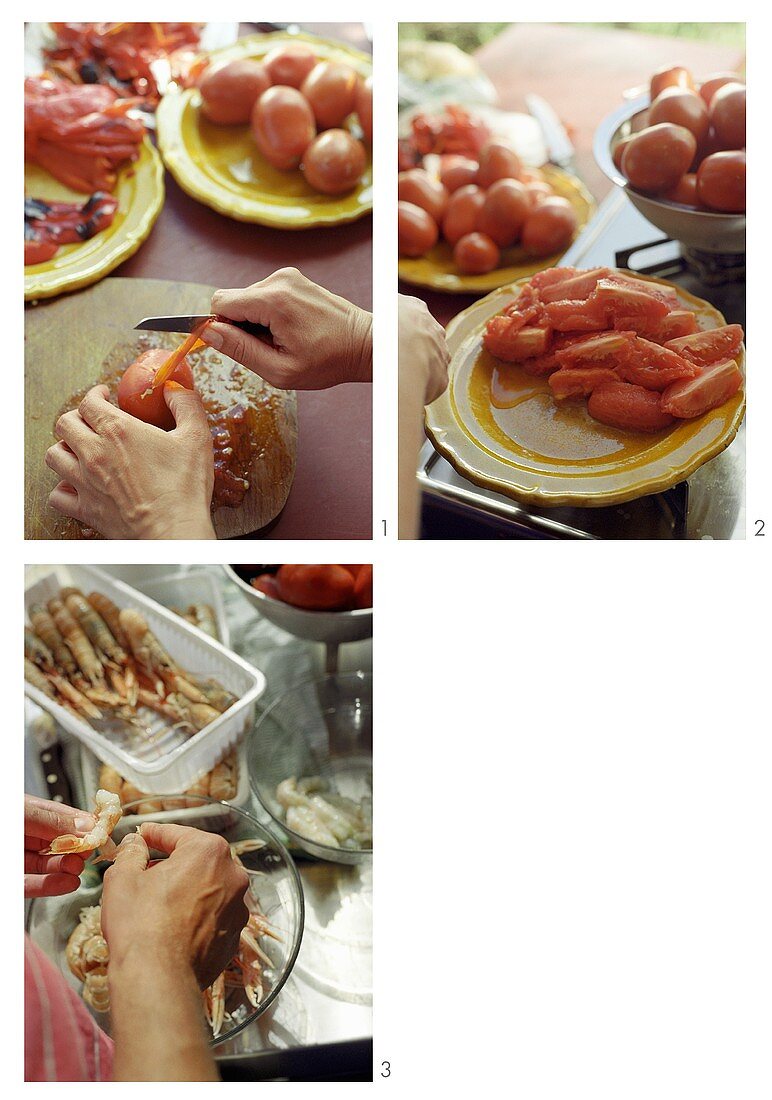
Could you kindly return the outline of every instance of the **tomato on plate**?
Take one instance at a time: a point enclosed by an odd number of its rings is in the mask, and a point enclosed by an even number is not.
[[[489,353],[506,362],[518,362],[525,359],[544,355],[547,351],[550,341],[550,328],[536,326],[516,327],[508,317],[499,315],[489,320],[483,339],[483,346]]]
[[[264,64],[252,59],[233,60],[225,65],[205,72],[199,86],[202,99],[201,110],[205,117],[215,124],[227,125],[244,124],[249,122],[255,102],[271,85],[272,81]]]
[[[660,394],[638,385],[620,381],[607,383],[598,387],[591,393],[588,403],[588,411],[593,418],[612,427],[628,430],[648,432],[657,432],[673,425],[674,417],[660,407]]]
[[[364,145],[345,129],[329,129],[316,137],[304,151],[301,167],[304,177],[311,187],[324,194],[334,195],[343,194],[352,190],[362,178],[367,159]]]
[[[262,94],[255,104],[252,114],[252,130],[258,149],[274,168],[285,170],[299,167],[304,152],[317,134],[311,107],[301,92],[291,87],[273,86]]]
[[[576,213],[570,203],[565,199],[558,197],[546,198],[540,205],[529,214],[523,226],[521,240],[522,247],[528,255],[537,257],[552,255],[562,250],[568,246],[578,225]]]
[[[606,383],[619,381],[619,376],[611,367],[592,367],[588,366],[569,369],[561,369],[550,375],[548,383],[555,399],[559,401],[579,397],[589,396],[597,387]]]
[[[739,324],[732,324],[702,331],[682,338],[674,338],[665,346],[696,366],[705,366],[720,360],[736,356],[741,348],[743,337],[743,329]]]
[[[477,185],[467,185],[458,189],[450,196],[442,223],[442,232],[444,237],[453,247],[463,236],[475,232],[478,220],[485,203],[485,192]]]
[[[477,229],[486,235],[501,248],[509,247],[519,239],[522,228],[530,212],[531,205],[526,187],[517,180],[504,178],[494,182],[488,190],[477,223]]]
[[[475,160],[455,154],[449,154],[441,157],[440,180],[448,193],[452,193],[464,186],[476,184],[477,180],[478,164]]]
[[[423,169],[417,168],[398,173],[398,200],[406,201],[422,208],[431,216],[436,223],[441,223],[448,201],[448,193],[444,185]]]
[[[299,89],[318,61],[317,55],[310,47],[302,43],[289,43],[275,47],[265,56],[264,63],[273,84],[293,87]]]
[[[117,393],[118,404],[121,409],[140,420],[168,431],[175,428],[175,420],[165,400],[162,386],[151,389],[157,371],[168,359],[171,353],[168,349],[153,348],[142,352],[124,373],[119,383]],[[172,380],[190,390],[194,389],[193,373],[187,359],[183,358],[172,375]]]
[[[464,274],[482,274],[493,270],[498,266],[500,258],[499,248],[493,240],[485,234],[480,232],[472,232],[460,238],[455,245],[453,253],[454,260],[459,270]]]
[[[520,160],[513,150],[508,146],[501,143],[491,142],[481,150],[480,156],[477,183],[483,188],[487,188],[496,181],[503,178],[519,178],[522,167]]]
[[[661,402],[663,411],[679,418],[693,419],[721,405],[736,393],[741,387],[743,378],[742,373],[734,359],[728,359],[704,367],[696,377],[682,381],[675,382],[664,391]]]
[[[398,250],[400,255],[411,258],[423,256],[435,245],[438,239],[439,233],[437,224],[425,210],[415,204],[404,201],[398,201]]]
[[[366,140],[368,144],[372,145],[373,135],[373,78],[370,74],[367,78],[358,77],[356,89],[354,109]]]
[[[349,66],[338,62],[328,61],[321,61],[311,71],[301,86],[301,91],[309,103],[318,127],[322,129],[340,126],[345,118],[355,110],[358,74]]]

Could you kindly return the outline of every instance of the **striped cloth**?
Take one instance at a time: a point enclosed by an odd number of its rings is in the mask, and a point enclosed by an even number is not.
[[[25,935],[25,1081],[108,1081],[112,1079],[113,1043],[96,1024],[81,999],[46,955],[29,937]]]

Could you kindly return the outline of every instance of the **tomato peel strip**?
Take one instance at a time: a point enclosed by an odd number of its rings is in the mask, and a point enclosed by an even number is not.
[[[200,335],[208,324],[215,320],[215,315],[207,317],[197,325],[193,329],[183,343],[171,353],[158,370],[152,384],[147,392],[151,392],[166,382],[174,373],[177,367],[187,354],[207,345],[200,339]]]

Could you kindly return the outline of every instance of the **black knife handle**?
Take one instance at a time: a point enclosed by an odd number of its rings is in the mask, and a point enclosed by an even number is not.
[[[40,758],[48,794],[50,799],[70,806],[74,805],[71,787],[65,771],[64,764],[63,750],[60,742],[54,742],[51,746],[41,751]]]

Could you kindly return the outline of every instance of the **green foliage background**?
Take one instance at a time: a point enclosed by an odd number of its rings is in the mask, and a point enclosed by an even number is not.
[[[575,23],[567,25],[589,28],[612,28],[670,37],[680,37],[709,42],[716,42],[745,47],[745,23],[722,22],[718,23]],[[489,41],[510,24],[504,23],[471,23],[402,23],[399,27],[400,39],[452,42],[466,52],[471,52]]]

